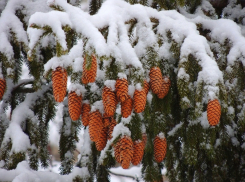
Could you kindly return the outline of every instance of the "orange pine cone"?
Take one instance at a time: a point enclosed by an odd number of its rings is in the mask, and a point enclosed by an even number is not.
[[[145,79],[144,82],[144,88],[146,95],[147,95],[150,89],[150,85]]]
[[[158,98],[162,99],[163,98],[167,95],[170,87],[171,83],[170,79],[168,77],[164,77],[162,80],[162,84],[160,92],[157,94]]]
[[[161,138],[163,137],[156,136],[154,140],[154,156],[157,163],[158,161],[158,163],[162,162],[165,157],[167,149],[167,143],[166,138]]]
[[[91,83],[95,82],[96,77],[97,73],[97,60],[95,55],[93,54],[91,57],[87,56],[88,57],[87,59],[85,55],[84,57],[83,68],[82,79],[82,83],[87,84],[87,83]],[[89,59],[91,58],[91,60],[87,60]]]
[[[216,99],[213,100],[208,102],[207,109],[207,117],[210,125],[213,126],[217,125],[219,122],[221,114],[221,107],[219,101]]]
[[[150,86],[152,90],[153,93],[158,94],[160,92],[162,84],[162,75],[161,71],[159,67],[154,67],[152,68],[151,69],[149,74],[150,78]]]
[[[103,122],[105,127],[109,127],[110,123],[112,119],[112,117],[107,115],[105,112],[103,115]]]
[[[68,107],[70,116],[73,121],[74,121],[78,120],[81,114],[82,99],[82,95],[80,96],[77,95],[76,92],[73,91],[69,93],[68,100]]]
[[[6,87],[6,83],[5,79],[0,79],[0,100],[1,100],[4,94]]]
[[[114,153],[115,159],[118,163],[122,163],[120,161],[120,142],[119,140],[116,144],[115,146],[114,144]]]
[[[120,139],[120,162],[123,169],[128,169],[130,165],[131,160],[132,162],[133,154],[133,143],[131,138],[127,136],[124,136],[124,137]]]
[[[60,67],[57,67],[55,71],[52,71],[52,77],[53,87],[53,91],[54,97],[56,102],[61,102],[63,101],[66,94],[67,84],[67,73],[65,69]]]
[[[89,124],[89,115],[91,108],[89,104],[84,103],[82,106],[81,112],[81,116],[82,122],[84,126],[88,126]]]
[[[141,161],[143,157],[144,151],[144,146],[145,146],[143,141],[139,140],[140,141],[134,141],[133,144],[133,149],[134,149],[133,153],[132,164],[134,165],[138,165]]]
[[[144,144],[144,148],[145,148],[147,141],[147,137],[146,133],[143,133],[142,136],[142,140]]]
[[[102,129],[99,134],[98,140],[95,142],[96,146],[96,149],[99,151],[103,150],[105,148],[107,141],[107,132],[108,128],[106,127],[102,127]]]
[[[105,112],[109,118],[110,117],[113,116],[116,110],[117,101],[116,98],[116,94],[111,90],[112,89],[105,86],[103,89],[102,94],[102,98]]]
[[[144,111],[146,103],[146,94],[144,90],[145,89],[139,90],[136,89],[134,93],[134,110],[136,113],[140,113]]]
[[[126,79],[124,78],[122,79],[117,79],[116,82],[115,86],[116,90],[116,94],[117,98],[118,101],[123,102],[128,98],[128,83]]]
[[[131,114],[133,107],[133,99],[129,96],[127,97],[129,98],[125,100],[125,101],[121,103],[121,111],[122,117],[126,118],[131,115]]]
[[[116,120],[113,118],[112,118],[109,126],[108,133],[108,140],[111,140],[112,139],[112,135],[114,128],[117,124]]]
[[[100,131],[101,131],[103,126],[102,117],[101,113],[97,110],[98,111],[91,112],[89,116],[89,132],[91,141],[97,142],[96,141],[98,140]]]

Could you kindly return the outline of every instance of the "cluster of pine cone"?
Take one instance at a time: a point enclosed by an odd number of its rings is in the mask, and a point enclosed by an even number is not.
[[[159,67],[152,67],[149,74],[150,80],[149,84],[145,79],[142,89],[136,89],[132,99],[128,92],[128,82],[126,78],[117,78],[115,86],[115,90],[105,85],[102,92],[102,99],[105,113],[102,115],[99,110],[91,112],[91,107],[89,103],[82,103],[82,95],[77,95],[74,91],[69,93],[68,98],[68,102],[69,112],[72,120],[78,120],[81,114],[82,122],[84,126],[89,126],[90,139],[95,142],[97,150],[99,151],[103,150],[106,145],[107,141],[112,139],[112,132],[117,123],[113,117],[118,103],[121,103],[121,115],[125,118],[129,117],[134,109],[134,112],[139,113],[143,112],[145,108],[147,95],[150,89],[161,99],[167,95],[171,84],[169,77],[163,77]],[[134,165],[138,165],[142,159],[146,142],[146,135],[143,135],[143,140],[134,141],[128,136],[122,136],[120,140],[114,145],[115,157],[116,161],[121,164],[124,169],[127,169],[131,163]],[[54,97],[57,102],[62,102],[66,94],[67,77],[67,73],[65,69],[58,66],[54,72],[53,70],[52,79],[53,83]],[[96,56],[92,55],[91,63],[89,64],[84,60],[83,66],[82,83],[85,84],[94,82],[96,78],[97,64]],[[218,124],[221,113],[221,108],[218,100],[216,99],[208,102],[207,113],[209,123],[213,126]],[[154,140],[154,159],[159,163],[164,159],[167,148],[167,143],[166,138],[158,136],[157,135]]]

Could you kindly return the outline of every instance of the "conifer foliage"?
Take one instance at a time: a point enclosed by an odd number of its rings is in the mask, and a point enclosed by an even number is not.
[[[198,0],[111,0],[103,1],[89,0],[85,9],[80,7],[80,0],[67,1],[63,0],[8,0],[0,4],[6,8],[0,8],[0,173],[10,174],[8,170],[29,171],[38,170],[39,166],[48,167],[50,163],[50,156],[47,149],[49,138],[49,125],[52,120],[61,120],[59,147],[61,163],[59,178],[71,181],[109,181],[110,168],[119,165],[124,169],[129,169],[134,165],[141,167],[142,181],[162,181],[161,170],[166,167],[166,174],[170,181],[245,181],[245,69],[245,42],[244,33],[245,11],[243,1],[233,0],[226,1]],[[77,163],[74,155],[80,129],[83,130],[83,144]],[[29,181],[46,181],[38,171],[31,175]],[[6,181],[23,177],[14,172]],[[56,181],[61,180],[54,176]]]

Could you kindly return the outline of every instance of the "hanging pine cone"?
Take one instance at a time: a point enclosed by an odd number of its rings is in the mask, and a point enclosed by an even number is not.
[[[163,98],[167,95],[171,84],[170,79],[168,77],[164,77],[162,80],[162,85],[159,93],[157,94],[158,98],[162,99]]]
[[[141,161],[143,157],[144,151],[144,146],[145,146],[143,141],[139,140],[140,141],[134,141],[133,144],[133,149],[134,149],[133,153],[132,164],[134,165],[138,165]]]
[[[89,116],[89,133],[91,141],[97,142],[96,141],[98,140],[100,131],[102,130],[103,124],[102,117],[101,113],[97,110],[98,111],[91,112]]]
[[[99,136],[96,142],[95,141],[96,147],[96,149],[99,151],[103,150],[105,148],[107,141],[107,132],[108,128],[103,126],[99,134]]]
[[[91,59],[92,60],[88,60],[88,56],[84,56],[83,68],[82,79],[82,83],[87,84],[87,83],[91,83],[95,82],[96,77],[97,73],[97,60],[95,55],[94,54],[90,57]]]
[[[127,136],[124,136],[124,137],[120,139],[120,162],[123,169],[128,169],[130,165],[131,160],[132,162],[133,154],[133,143],[131,138]]]
[[[167,143],[166,138],[158,135],[158,136],[155,137],[154,142],[154,157],[157,163],[158,161],[158,163],[162,162],[165,157],[167,149]]]
[[[116,110],[117,101],[116,99],[116,95],[112,90],[111,88],[105,86],[103,89],[102,94],[102,98],[105,112],[109,117],[114,115],[114,114]]]
[[[131,115],[131,114],[133,107],[133,99],[129,96],[128,95],[128,99],[127,99],[123,102],[121,104],[121,113],[123,118],[126,118]]]
[[[213,126],[217,125],[219,122],[221,114],[221,107],[219,101],[216,99],[213,100],[208,102],[207,109],[207,117],[210,125]]]
[[[119,140],[116,144],[115,146],[114,144],[114,153],[115,159],[118,163],[122,163],[120,161],[120,142]]]
[[[5,79],[0,79],[0,100],[1,100],[4,94],[6,87],[6,83]]]
[[[143,133],[142,136],[142,140],[144,144],[144,148],[145,148],[147,141],[147,137],[146,133]]]
[[[145,89],[139,90],[136,89],[134,93],[134,110],[136,113],[140,113],[144,111],[146,103],[146,94],[144,90]]]
[[[67,84],[67,73],[65,69],[60,67],[57,67],[55,71],[52,71],[52,77],[53,87],[53,91],[54,97],[56,102],[61,102],[63,101],[66,94]]]
[[[103,115],[103,123],[105,127],[109,127],[110,123],[112,119],[112,117],[107,115],[105,112]]]
[[[152,90],[153,93],[158,94],[160,92],[162,84],[162,75],[161,71],[159,67],[154,67],[152,68],[151,69],[149,74],[150,78],[150,86]]]
[[[147,95],[150,89],[150,85],[145,79],[144,82],[144,88],[146,95]]]
[[[83,105],[82,103],[81,116],[82,122],[84,126],[88,126],[89,124],[89,117],[91,108],[89,104],[85,103]]]
[[[112,139],[112,135],[114,128],[117,124],[116,120],[113,118],[112,118],[109,126],[108,133],[108,140],[111,140]]]
[[[81,114],[82,99],[82,95],[79,96],[76,94],[77,93],[73,91],[69,93],[68,98],[68,107],[70,116],[73,121],[74,121],[78,120]]]
[[[128,83],[126,79],[124,78],[122,79],[117,79],[116,82],[115,86],[116,90],[116,94],[117,98],[118,101],[123,102],[128,98]]]

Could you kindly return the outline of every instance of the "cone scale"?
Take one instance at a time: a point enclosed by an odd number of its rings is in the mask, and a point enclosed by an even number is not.
[[[116,95],[112,90],[112,89],[108,87],[104,87],[102,93],[102,99],[105,112],[108,117],[109,117],[113,116],[116,110],[117,101],[116,99]]]
[[[117,79],[116,82],[115,86],[116,88],[116,92],[117,100],[120,102],[124,102],[128,97],[128,83],[126,79],[124,78],[122,79]]]

